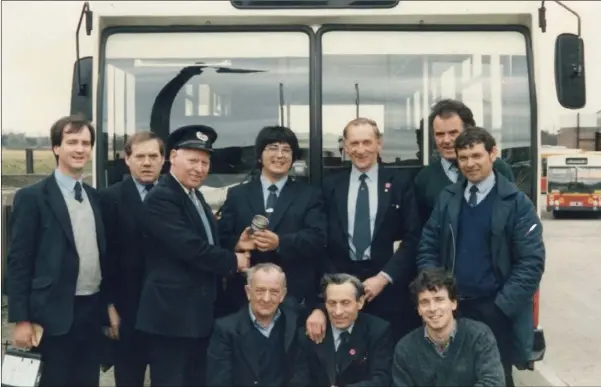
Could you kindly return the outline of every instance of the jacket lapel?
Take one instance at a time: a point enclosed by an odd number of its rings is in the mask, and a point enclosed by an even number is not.
[[[96,229],[97,243],[100,258],[104,257],[106,247],[105,243],[106,241],[104,233],[104,226],[102,221],[102,217],[99,204],[96,200],[95,195],[96,194],[93,188],[84,183],[83,186],[85,190],[94,214],[95,228]]]
[[[166,173],[163,177],[174,192],[179,196],[181,201],[194,222],[196,226],[198,231],[204,232],[204,227],[202,221],[198,212],[192,201],[178,181],[170,173]]]
[[[348,200],[350,181],[350,171],[346,172],[348,173],[343,173],[339,176],[339,180],[336,185],[334,189],[335,203],[336,201],[338,215],[342,230],[341,230],[346,238],[345,237],[345,241],[348,241],[349,234],[348,233]]]
[[[318,358],[322,364],[326,371],[330,385],[333,386],[336,384],[336,354],[334,341],[331,327],[328,323],[326,330],[324,341],[318,344],[312,341],[311,342],[315,349]]]
[[[67,238],[75,249],[75,244],[72,226],[64,197],[53,174],[47,178],[47,182],[46,187],[48,195],[47,197],[49,204],[56,216],[64,231]]]
[[[347,345],[339,350],[343,351],[340,364],[338,364],[338,375],[343,374],[352,362],[361,357],[366,357],[366,348],[367,344],[365,340],[366,335],[365,332],[366,327],[359,313],[359,317],[355,322]]]
[[[256,348],[254,341],[252,339],[251,329],[253,329],[248,310],[246,307],[240,309],[238,313],[238,335],[242,354],[249,365],[255,376],[257,379],[259,376],[259,366]]]
[[[250,208],[252,209],[253,215],[266,215],[264,198],[261,181],[259,177],[256,177],[246,184],[248,191],[248,197]]]
[[[381,165],[379,165],[378,170],[378,208],[376,216],[375,223],[372,240],[375,238],[385,219],[390,205],[391,176],[390,172]]]
[[[463,198],[463,192],[465,188],[465,184],[461,183],[456,183],[446,188],[454,194],[449,201],[447,208],[449,219],[450,224],[456,236],[457,235],[458,229],[458,221]]]
[[[277,200],[273,213],[270,218],[269,229],[275,231],[278,225],[283,218],[287,210],[291,204],[294,198],[298,188],[298,184],[295,182],[294,178],[289,176],[287,181],[282,190]]]

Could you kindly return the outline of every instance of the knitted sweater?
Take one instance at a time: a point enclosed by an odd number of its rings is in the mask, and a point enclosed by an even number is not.
[[[496,387],[505,385],[504,372],[496,342],[492,332],[485,324],[465,318],[457,319],[457,330],[443,357],[439,354],[434,345],[424,337],[424,328],[419,328],[407,335],[396,344],[392,369],[393,386],[425,386],[432,387],[445,386],[454,387],[461,386]]]

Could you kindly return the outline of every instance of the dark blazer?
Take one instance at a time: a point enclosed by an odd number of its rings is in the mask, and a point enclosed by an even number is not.
[[[251,256],[251,264],[270,262],[281,266],[286,273],[288,293],[300,303],[311,307],[317,303],[318,283],[325,254],[326,234],[326,224],[323,198],[319,189],[308,184],[296,181],[293,177],[289,177],[278,198],[274,211],[270,218],[269,229],[279,236],[279,251],[266,252],[252,251]],[[230,188],[222,210],[222,216],[219,221],[221,244],[228,249],[233,249],[244,229],[250,225],[253,217],[258,214],[266,215],[261,180],[257,177],[248,183]],[[230,294],[229,299],[236,299],[236,311],[244,300],[243,280],[234,279],[231,291],[239,294]]]
[[[250,330],[255,329],[249,314],[249,308],[246,304],[237,312],[228,316],[221,318],[216,321],[207,352],[207,386],[239,386],[244,387],[262,384],[259,378],[259,361]],[[285,331],[284,335],[286,360],[288,368],[284,370],[286,381],[290,378],[294,362],[297,356],[297,345],[296,336],[299,312],[297,302],[287,298],[281,305],[280,309],[285,319]]]
[[[140,300],[136,328],[145,332],[169,337],[194,338],[208,337],[213,324],[213,305],[216,295],[216,275],[232,275],[237,269],[237,260],[234,252],[209,244],[202,221],[194,205],[181,185],[171,174],[164,174],[158,183],[147,195],[144,202],[144,231],[147,235],[149,252],[146,256],[146,276]],[[215,241],[219,241],[215,218],[201,193],[196,193],[211,223],[212,233]]]
[[[79,267],[79,257],[77,252],[71,223],[66,203],[53,174],[34,184],[21,189],[15,194],[10,225],[10,241],[7,255],[8,277],[8,322],[18,322],[27,321],[40,324],[44,329],[45,334],[53,336],[67,334],[72,326],[75,294]],[[106,273],[105,255],[106,251],[104,229],[101,216],[98,193],[84,182],[84,188],[94,213],[101,272]],[[102,280],[100,292],[102,299],[106,301],[106,282]],[[105,324],[108,318],[106,308],[100,317]]]
[[[315,343],[308,338],[304,328],[298,330],[299,349],[293,377],[289,385],[296,386],[357,386],[371,387],[382,386],[389,386],[391,382],[391,372],[392,358],[395,344],[390,324],[384,320],[368,314],[360,312],[351,332],[349,341],[347,345],[348,349],[339,349],[345,351],[341,363],[337,364],[337,357],[332,330],[329,324],[324,340],[320,344]]]
[[[408,295],[408,285],[417,273],[415,261],[420,234],[420,222],[413,191],[413,186],[409,172],[385,168],[380,164],[378,171],[378,207],[371,245],[371,253],[372,261],[376,269],[371,275],[376,275],[381,269],[392,277],[394,285],[388,285],[374,302],[379,302],[382,308],[397,308],[399,292]],[[353,273],[350,267],[351,262],[349,254],[348,213],[347,209],[350,173],[350,169],[325,179],[323,188],[326,206],[328,225],[328,246],[329,266],[325,271]],[[393,243],[398,240],[403,240],[397,251],[393,252]]]
[[[101,207],[107,238],[107,272],[106,279],[111,294],[111,298],[122,320],[131,325],[135,323],[145,270],[145,240],[143,232],[143,205],[140,195],[133,179],[129,176],[122,181],[112,185],[101,192]]]

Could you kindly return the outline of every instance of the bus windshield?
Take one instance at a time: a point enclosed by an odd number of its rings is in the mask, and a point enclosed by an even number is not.
[[[548,189],[549,193],[591,193],[601,192],[601,167],[571,167],[551,167],[548,171]]]
[[[175,97],[169,117],[165,117],[171,131],[188,124],[203,124],[213,126],[219,135],[214,148],[227,150],[227,155],[213,160],[210,175],[204,185],[219,188],[238,183],[257,165],[253,147],[256,135],[264,125],[288,125],[298,136],[302,150],[299,174],[310,178],[310,171],[320,170],[325,174],[347,165],[341,142],[342,129],[347,122],[360,115],[375,119],[383,135],[383,148],[380,156],[384,166],[419,167],[431,159],[424,156],[424,143],[430,157],[433,144],[428,133],[427,119],[431,106],[441,98],[461,99],[473,110],[476,123],[492,131],[504,159],[514,166],[519,166],[518,186],[532,197],[531,149],[533,145],[526,42],[522,34],[512,31],[487,32],[477,31],[367,31],[333,30],[314,37],[304,31],[182,32],[164,31],[140,33],[133,31],[109,35],[104,45],[104,59],[100,64],[104,82],[103,98],[99,105],[99,126],[108,142],[98,160],[103,165],[122,158],[124,139],[137,131],[149,130],[152,106],[159,91],[186,67],[199,63],[209,66],[188,81]]]

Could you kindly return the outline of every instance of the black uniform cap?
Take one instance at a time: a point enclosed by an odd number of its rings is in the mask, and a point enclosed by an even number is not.
[[[203,125],[189,125],[177,129],[170,134],[167,140],[167,154],[172,150],[181,149],[194,149],[206,151],[211,153],[213,151],[212,146],[217,138],[217,133],[213,128]]]

